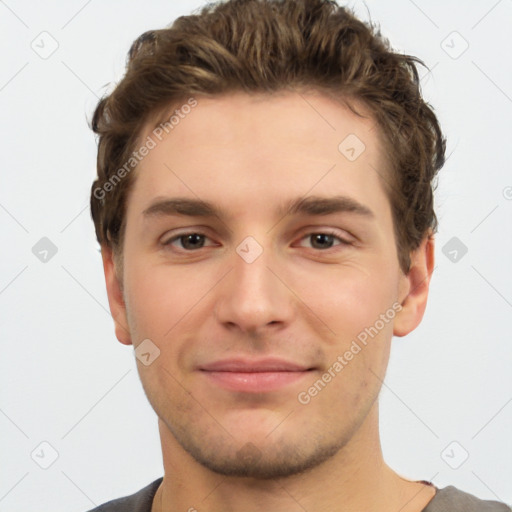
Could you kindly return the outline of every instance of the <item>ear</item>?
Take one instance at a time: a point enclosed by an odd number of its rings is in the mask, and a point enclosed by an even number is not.
[[[131,345],[132,341],[128,327],[126,307],[121,286],[117,275],[117,271],[112,249],[105,246],[101,248],[102,258],[109,304],[110,309],[115,325],[115,333],[118,340],[125,345]]]
[[[410,269],[407,275],[401,274],[401,281],[399,287],[399,301],[401,302],[402,308],[395,317],[393,334],[398,337],[405,336],[416,328],[422,320],[426,307],[430,283],[431,278],[434,266],[434,253],[435,243],[433,234],[430,230],[418,248],[411,253],[411,264]]]

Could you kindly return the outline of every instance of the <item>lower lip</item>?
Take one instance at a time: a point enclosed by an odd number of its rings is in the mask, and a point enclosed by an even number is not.
[[[216,384],[225,389],[234,391],[258,393],[278,390],[286,386],[297,382],[307,376],[311,376],[312,371],[262,372],[253,372],[249,373],[221,371],[202,371],[203,374]]]

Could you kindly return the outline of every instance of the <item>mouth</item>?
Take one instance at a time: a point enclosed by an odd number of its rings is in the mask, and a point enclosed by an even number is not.
[[[240,359],[228,359],[204,365],[198,368],[202,375],[206,377],[211,384],[232,391],[251,393],[258,393],[276,391],[296,383],[310,376],[315,369],[310,367],[288,361],[277,359],[246,360]]]

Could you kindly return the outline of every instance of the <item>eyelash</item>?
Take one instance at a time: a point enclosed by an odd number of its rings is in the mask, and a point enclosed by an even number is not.
[[[331,236],[338,240],[340,243],[326,249],[319,249],[311,248],[314,250],[319,252],[328,253],[334,250],[336,250],[335,247],[348,246],[352,245],[352,243],[337,235],[332,231],[326,230],[328,231],[316,231],[310,232],[306,234],[300,238],[301,241],[310,237],[314,235],[326,235]],[[178,234],[174,236],[165,242],[161,242],[164,247],[171,246],[173,242],[180,240],[180,239],[190,235],[198,235],[204,237],[208,239],[209,238],[206,234],[199,231],[191,231]],[[182,248],[181,251],[191,253],[196,252],[206,247],[203,246],[197,249],[188,250]]]

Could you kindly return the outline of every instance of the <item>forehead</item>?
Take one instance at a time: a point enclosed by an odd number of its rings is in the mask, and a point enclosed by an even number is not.
[[[211,195],[234,205],[236,197],[264,195],[268,198],[274,197],[282,202],[282,196],[289,192],[291,197],[307,194],[309,189],[316,194],[331,191],[334,186],[339,192],[359,194],[370,188],[379,186],[378,175],[385,173],[384,151],[379,134],[379,128],[362,104],[352,103],[365,117],[358,117],[342,102],[315,91],[301,93],[287,91],[273,94],[259,94],[233,93],[215,97],[194,96],[194,103],[185,101],[175,104],[162,115],[156,124],[154,118],[142,129],[139,145],[150,139],[154,146],[137,166],[134,193],[140,200],[168,194],[205,197]]]
[[[368,108],[360,101],[347,98],[339,98],[314,90],[292,92],[287,90],[283,90],[270,93],[255,93],[233,92],[211,97],[199,95],[178,101],[151,118],[141,130],[140,143],[149,135],[158,143],[172,136],[176,144],[185,149],[195,146],[196,140],[190,140],[190,132],[194,131],[194,139],[202,138],[203,145],[231,144],[235,142],[240,146],[248,147],[259,141],[269,146],[280,144],[285,133],[287,145],[300,144],[306,140],[316,142],[322,141],[336,150],[341,136],[351,133],[357,134],[362,140],[373,138],[377,139],[367,142],[381,144],[379,129]],[[351,111],[346,102],[350,103],[362,116],[358,116]]]

